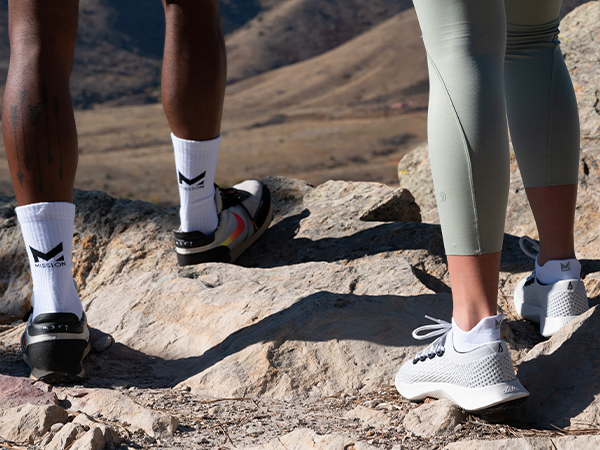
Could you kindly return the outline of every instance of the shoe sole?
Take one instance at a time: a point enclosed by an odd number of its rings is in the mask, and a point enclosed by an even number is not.
[[[468,388],[446,383],[423,383],[406,385],[396,382],[395,386],[399,393],[408,400],[422,400],[428,397],[437,398],[447,398],[464,410],[471,412],[489,410],[497,411],[502,404],[501,409],[506,409],[513,405],[508,405],[509,402],[524,401],[525,398],[529,396],[529,392],[522,386],[517,378],[511,381],[481,388]]]
[[[85,371],[81,362],[78,366],[82,369],[76,374],[64,372],[43,370],[35,367],[25,351],[22,351],[22,356],[25,363],[30,367],[31,371],[29,378],[38,381],[42,381],[48,384],[61,384],[78,382],[85,378]],[[82,360],[88,355],[91,349],[91,343],[88,342],[88,344],[84,351]]]
[[[539,324],[540,326],[540,333],[545,337],[550,337],[554,334],[561,328],[566,325],[572,320],[578,316],[549,317],[545,316],[543,309],[539,307],[525,303],[521,297],[522,296],[515,293],[514,300],[515,311],[523,318]]]

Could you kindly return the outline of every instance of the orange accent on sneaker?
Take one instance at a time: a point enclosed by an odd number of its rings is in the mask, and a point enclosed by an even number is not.
[[[232,243],[235,239],[241,235],[245,228],[245,223],[243,219],[238,215],[237,214],[232,212],[232,214],[236,217],[238,224],[237,228],[234,231],[221,245],[222,246],[227,246]]]

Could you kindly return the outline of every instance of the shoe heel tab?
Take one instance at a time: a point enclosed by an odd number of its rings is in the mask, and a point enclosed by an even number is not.
[[[80,324],[82,321],[76,314],[72,313],[45,313],[39,315],[33,320],[33,324],[58,323],[66,324],[71,323],[76,324]]]

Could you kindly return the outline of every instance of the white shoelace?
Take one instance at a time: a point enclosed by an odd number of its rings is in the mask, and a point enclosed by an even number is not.
[[[420,340],[424,340],[439,336],[436,340],[425,349],[417,353],[413,361],[415,364],[418,360],[423,361],[427,358],[431,359],[435,356],[442,356],[445,351],[445,342],[448,334],[452,328],[452,324],[443,320],[434,318],[426,315],[426,318],[437,323],[434,325],[428,325],[422,326],[414,330],[412,334],[413,338]],[[428,332],[420,336],[419,332],[424,332]]]
[[[539,242],[527,236],[522,236],[519,241],[519,244],[522,251],[528,256],[535,260],[539,254],[540,248]],[[525,243],[528,243],[536,253],[532,253],[526,248]]]

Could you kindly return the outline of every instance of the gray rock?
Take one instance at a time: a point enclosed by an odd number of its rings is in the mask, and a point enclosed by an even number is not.
[[[54,405],[39,406],[37,405],[28,404],[16,407],[0,411],[0,437],[6,440],[21,443],[29,443],[39,438],[49,431],[52,426],[57,423],[65,423],[68,418],[67,412],[61,407]]]
[[[56,433],[62,429],[64,425],[65,424],[59,423],[57,423],[51,426],[50,430],[51,433]]]
[[[422,222],[439,224],[439,217],[431,173],[427,143],[424,143],[405,155],[400,161],[398,167],[398,177],[401,186],[409,190],[414,197],[416,202],[419,206],[421,211]]]
[[[581,6],[561,20],[561,48],[571,75],[577,96],[580,118],[582,138],[582,148],[600,145],[600,109],[599,105],[600,99],[600,55],[597,37],[600,33],[600,5],[596,0]]]
[[[364,423],[368,425],[373,427],[378,428],[389,423],[390,419],[384,412],[375,410],[369,407],[362,406],[358,406],[346,413],[346,417],[351,418],[358,418]]]
[[[398,221],[421,222],[420,208],[415,201],[414,196],[406,189],[400,188],[385,195],[380,201],[361,216],[359,220],[368,221],[376,221],[383,222]]]
[[[600,324],[600,310],[596,306],[564,327],[547,341],[540,343],[529,352],[519,366],[518,377],[531,394],[526,403],[517,411],[520,419],[534,422],[538,426],[551,428],[553,424],[560,427],[588,428],[590,423],[600,423],[600,400],[596,397],[600,389],[600,375],[598,369],[600,365],[600,344],[597,338],[597,331]]]
[[[556,437],[548,438],[544,437],[536,438],[531,437],[514,439],[506,439],[486,441],[482,440],[462,441],[449,444],[444,448],[448,450],[546,450],[550,449],[555,450],[572,450],[595,449],[600,447],[600,436],[567,436],[565,437]]]
[[[259,435],[264,433],[264,430],[258,426],[254,425],[249,425],[245,430],[248,435]]]
[[[361,441],[337,434],[318,435],[312,430],[304,428],[299,428],[290,433],[277,438],[266,444],[250,447],[245,447],[245,450],[304,450],[308,449],[315,450],[375,450],[378,448]]]
[[[81,438],[77,440],[69,450],[103,450],[105,446],[105,442],[104,435],[101,429],[97,427],[94,427],[87,431]]]
[[[95,328],[90,328],[90,341],[92,350],[99,353],[107,350],[114,342],[114,338],[110,335],[99,330]]]
[[[126,396],[117,391],[105,389],[88,390],[86,395],[68,396],[72,409],[85,412],[89,416],[93,416],[98,413],[110,420],[129,423],[135,428],[142,428],[149,436],[173,435],[179,424],[177,419],[173,416],[141,406]],[[96,428],[100,429],[102,427],[94,426],[89,429]],[[102,429],[103,439],[105,429]],[[85,418],[80,420],[85,422]]]
[[[50,443],[46,446],[47,450],[64,450],[68,448],[78,439],[86,433],[86,429],[80,424],[72,423],[67,423],[55,435],[52,439]]]
[[[425,437],[432,437],[438,435],[444,435],[453,433],[455,428],[458,424],[466,419],[465,413],[461,410],[448,399],[441,399],[436,401],[422,404],[410,410],[403,420],[403,424],[404,428],[418,436]]]
[[[118,443],[121,439],[119,435],[119,431],[114,427],[98,421],[88,415],[84,413],[79,413],[72,423],[82,425],[86,431],[94,427],[99,428],[103,435],[106,443]]]

